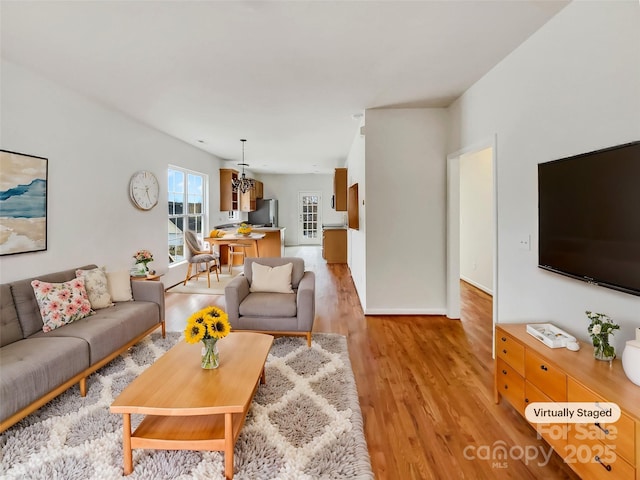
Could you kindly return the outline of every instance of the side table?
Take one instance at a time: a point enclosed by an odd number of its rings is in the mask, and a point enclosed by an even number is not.
[[[163,276],[163,274],[152,274],[154,275],[148,274],[150,275],[142,276],[130,276],[131,280],[136,281],[159,281],[161,276]]]

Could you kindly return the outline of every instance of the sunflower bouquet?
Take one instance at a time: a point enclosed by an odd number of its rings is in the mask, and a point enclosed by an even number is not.
[[[219,308],[214,306],[209,306],[194,313],[188,318],[186,327],[184,333],[186,342],[192,344],[203,342],[201,367],[207,369],[217,368],[219,365],[219,354],[217,346],[217,341],[230,333],[231,327],[226,312]]]

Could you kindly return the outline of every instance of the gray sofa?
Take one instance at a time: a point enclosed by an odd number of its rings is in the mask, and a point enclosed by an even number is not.
[[[97,310],[94,314],[46,333],[42,331],[43,323],[31,282],[35,279],[52,283],[66,282],[75,278],[75,268],[68,270],[39,276],[0,285],[0,433],[78,382],[81,395],[86,395],[86,377],[109,362],[156,329],[160,327],[164,338],[165,330],[164,316],[165,312],[163,283],[155,281],[131,281],[133,301],[115,302],[114,306]],[[84,270],[94,269],[96,265],[77,267]]]
[[[246,258],[244,264],[244,275],[240,275],[233,279],[225,288],[226,310],[233,330],[245,330],[256,331],[278,335],[287,335],[306,336],[308,345],[311,346],[311,333],[315,317],[315,276],[313,272],[305,270],[304,259],[295,257]],[[281,266],[289,263],[293,264],[291,282],[294,293],[283,293],[251,292],[252,274],[252,266],[254,262],[271,267]]]

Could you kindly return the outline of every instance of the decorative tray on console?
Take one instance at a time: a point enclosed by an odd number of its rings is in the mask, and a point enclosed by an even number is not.
[[[527,324],[527,332],[550,348],[557,348],[566,347],[567,342],[571,341],[575,342],[576,338],[570,335],[566,332],[550,323],[545,323],[543,324]]]

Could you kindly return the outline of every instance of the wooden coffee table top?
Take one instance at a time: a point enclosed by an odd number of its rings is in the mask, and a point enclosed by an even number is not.
[[[178,416],[207,415],[227,413],[243,413],[251,400],[261,374],[274,338],[270,335],[250,332],[232,332],[226,337],[218,341],[220,356],[220,365],[218,369],[207,370],[200,368],[202,343],[189,344],[182,340],[159,359],[122,391],[112,404],[110,410],[114,413],[133,413],[149,415]]]

